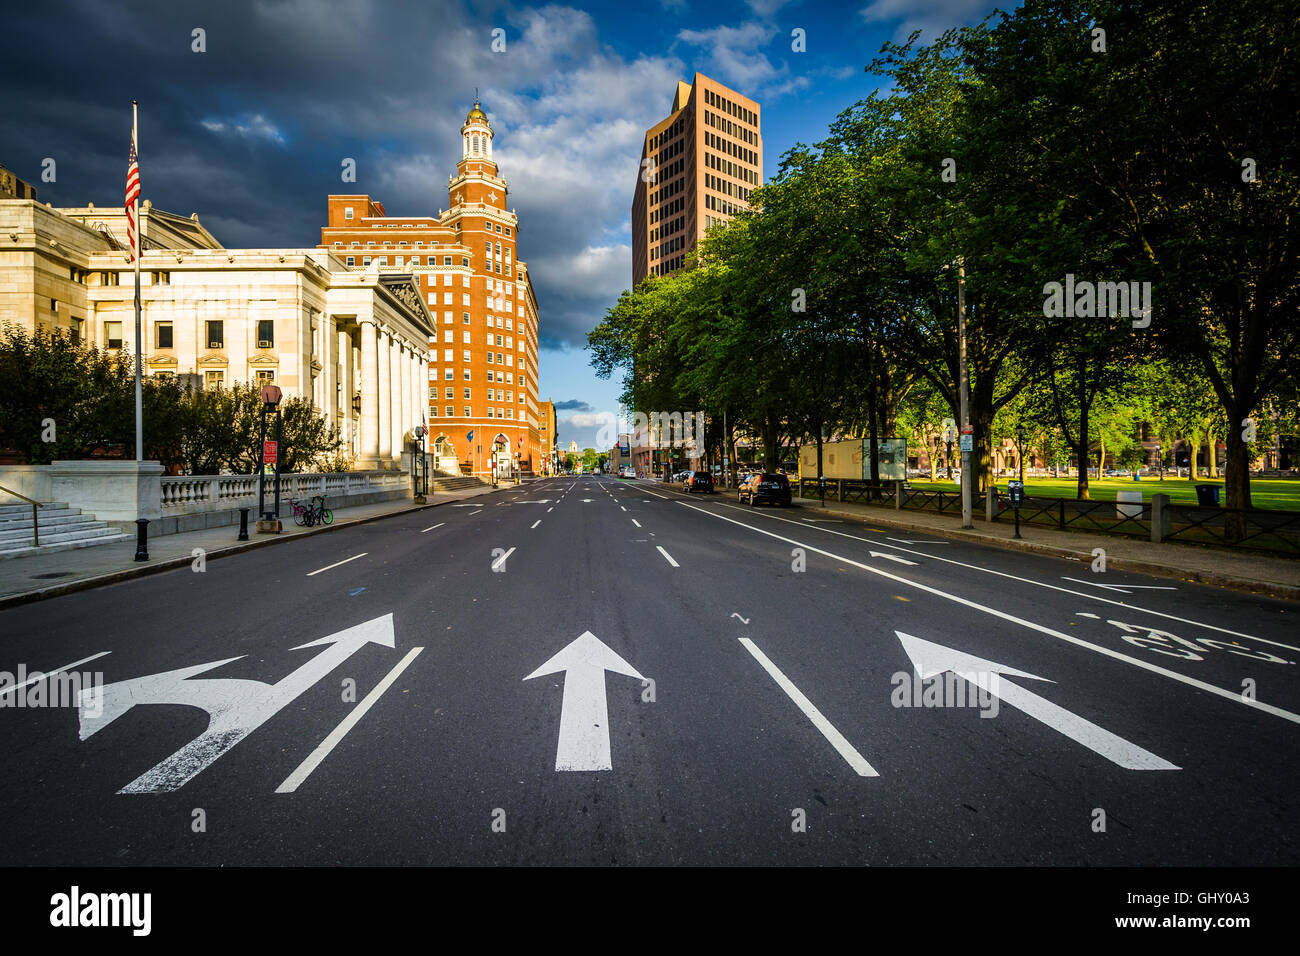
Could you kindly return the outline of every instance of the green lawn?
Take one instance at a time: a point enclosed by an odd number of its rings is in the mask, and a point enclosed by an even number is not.
[[[1197,499],[1194,485],[1199,484],[1218,484],[1222,490],[1223,480],[1167,478],[1163,481],[1144,477],[1136,483],[1130,478],[1091,479],[1089,483],[1090,498],[1094,500],[1114,500],[1118,490],[1141,490],[1144,498],[1148,502],[1153,494],[1162,493],[1169,495],[1173,503],[1196,505]],[[1269,510],[1300,510],[1300,479],[1251,479],[1252,503],[1254,507]],[[1077,491],[1076,479],[1071,478],[1040,478],[1028,476],[1025,483],[1027,496],[1075,498]],[[949,491],[959,491],[958,483],[943,480],[932,482],[923,477],[909,479],[913,488]],[[1005,494],[1008,479],[999,479],[996,486]],[[1220,504],[1225,502],[1225,492],[1220,490]]]

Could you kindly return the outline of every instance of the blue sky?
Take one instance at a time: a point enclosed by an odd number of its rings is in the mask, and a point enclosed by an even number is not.
[[[542,393],[560,406],[560,440],[594,445],[600,415],[616,411],[619,382],[596,379],[584,350],[585,334],[631,283],[630,209],[643,130],[667,114],[677,80],[702,72],[762,103],[765,172],[795,143],[819,141],[836,115],[878,85],[864,70],[886,40],[977,22],[995,8],[983,0],[867,0],[844,4],[797,0],[554,4],[448,3],[429,0],[233,0],[219,4],[145,0],[121,3],[55,1],[8,11],[0,44],[7,108],[0,120],[0,163],[39,186],[41,199],[59,205],[120,203],[132,97],[141,102],[141,164],[144,195],[162,208],[199,218],[227,247],[299,247],[317,244],[329,192],[369,192],[393,214],[433,214],[447,205],[446,181],[459,155],[458,131],[476,88],[497,134],[495,153],[521,221],[519,253],[532,269],[541,308]],[[357,159],[357,184],[342,184],[338,173],[343,157]],[[39,182],[43,159],[56,159],[56,181]],[[792,30],[804,30],[807,52],[792,51]],[[193,29],[205,30],[206,52],[193,52]],[[491,50],[495,29],[505,30],[505,52]]]

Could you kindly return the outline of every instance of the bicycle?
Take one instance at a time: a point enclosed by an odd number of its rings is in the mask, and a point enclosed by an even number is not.
[[[333,512],[325,507],[325,495],[315,495],[310,499],[312,504],[305,506],[294,499],[290,499],[295,524],[302,527],[311,527],[318,523],[328,525],[333,523]]]

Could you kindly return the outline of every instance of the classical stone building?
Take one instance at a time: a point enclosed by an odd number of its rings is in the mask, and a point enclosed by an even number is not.
[[[736,211],[748,207],[750,195],[763,181],[763,155],[760,104],[697,72],[691,85],[679,80],[668,116],[645,132],[632,209],[633,286],[649,275],[667,275],[684,265],[686,254],[713,225],[729,221]]]
[[[518,256],[519,221],[507,204],[508,188],[493,158],[494,131],[477,101],[461,127],[462,157],[448,183],[449,207],[434,216],[391,216],[380,202],[367,195],[331,195],[320,245],[355,271],[413,276],[432,318],[426,405],[430,446],[441,468],[482,475],[516,469],[525,474],[539,474],[547,454],[539,396],[538,305],[528,267]]]
[[[341,259],[322,249],[225,249],[197,220],[159,211],[146,201],[141,208],[142,351],[146,375],[181,377],[195,387],[214,388],[237,382],[276,382],[288,396],[308,397],[341,432],[356,468],[397,468],[412,428],[422,423],[432,318],[411,275],[348,269]],[[0,200],[0,324],[63,329],[97,348],[134,350],[134,268],[125,251],[125,216],[123,210],[57,209],[29,200]]]

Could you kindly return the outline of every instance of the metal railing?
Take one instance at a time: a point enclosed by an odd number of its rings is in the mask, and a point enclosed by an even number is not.
[[[15,497],[19,498],[28,503],[32,506],[33,547],[39,547],[38,509],[44,506],[40,503],[22,494],[0,485],[0,490]]]
[[[1173,540],[1264,552],[1275,555],[1300,556],[1300,512],[1182,505],[1170,503],[1165,495],[1157,495],[1158,501],[1083,500],[1028,495],[1021,500],[1020,523],[1056,529],[1132,537],[1157,542]],[[799,497],[806,499],[859,503],[932,513],[960,515],[961,495],[957,492],[920,489],[907,483],[883,482],[876,484],[863,480],[802,478],[791,482]],[[994,489],[991,497],[975,504],[992,521],[1011,520],[1009,497]]]
[[[178,514],[219,510],[236,507],[238,502],[256,498],[258,489],[258,475],[236,476],[185,476],[165,477],[161,478],[161,504],[164,514]],[[304,497],[313,494],[326,494],[336,499],[368,491],[400,489],[407,486],[408,473],[395,471],[365,471],[361,472],[295,473],[280,475],[282,495]]]

